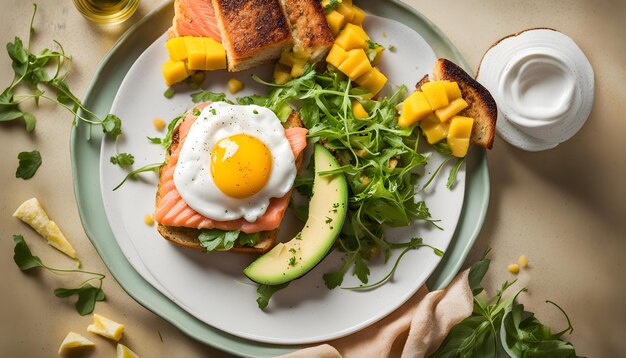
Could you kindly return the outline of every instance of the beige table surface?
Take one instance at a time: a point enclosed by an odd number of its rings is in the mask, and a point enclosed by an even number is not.
[[[625,32],[626,1],[578,1],[414,0],[408,2],[428,17],[447,34],[475,70],[483,53],[493,42],[506,35],[527,28],[544,26],[556,28],[572,37],[587,55],[596,72],[596,98],[591,116],[581,132],[567,142],[550,151],[535,153],[520,151],[498,138],[489,156],[491,196],[486,222],[467,262],[478,258],[486,246],[493,247],[492,268],[486,280],[492,289],[511,277],[505,267],[526,253],[531,265],[519,275],[519,282],[530,289],[520,300],[543,320],[556,328],[564,327],[564,319],[543,300],[549,299],[557,302],[569,313],[576,331],[569,337],[581,354],[593,357],[626,356],[626,312],[624,279],[626,246],[626,50]],[[74,197],[69,152],[70,115],[57,107],[45,104],[36,112],[39,118],[36,130],[31,136],[24,131],[22,124],[0,124],[0,142],[4,151],[0,159],[0,303],[0,357],[53,357],[66,333],[72,329],[83,334],[92,317],[79,317],[70,301],[54,297],[51,290],[67,283],[68,278],[45,274],[22,274],[12,261],[12,233],[24,233],[34,252],[51,265],[66,266],[70,263],[64,256],[49,248],[27,227],[11,217],[11,213],[24,200],[36,195],[73,243],[87,269],[108,274],[104,286],[108,301],[97,304],[96,311],[126,324],[123,342],[143,357],[174,357],[223,356],[220,352],[196,342],[131,299],[112,278],[82,229]],[[41,1],[35,27],[34,48],[50,47],[52,39],[58,39],[75,59],[75,67],[69,81],[71,88],[81,97],[101,59],[122,31],[159,4],[159,0],[143,0],[137,13],[123,26],[111,29],[98,28],[82,18],[69,0]],[[17,34],[25,40],[32,7],[29,1],[2,0],[0,14],[0,43],[7,43]],[[26,181],[14,177],[18,152],[36,149],[43,154],[43,164],[33,179]],[[111,358],[114,354],[114,344],[89,334],[98,345],[88,356]],[[8,86],[12,75],[9,58],[3,52],[0,59],[0,87]]]

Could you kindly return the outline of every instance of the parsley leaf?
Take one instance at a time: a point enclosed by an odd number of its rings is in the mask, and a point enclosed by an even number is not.
[[[201,91],[191,94],[192,101],[195,103],[208,102],[216,102],[225,101],[226,99],[226,94],[222,92],[218,93],[204,90],[201,90]]]
[[[130,166],[134,164],[134,157],[132,154],[128,153],[120,153],[115,156],[110,157],[110,162],[115,165],[120,165],[118,166],[125,167]]]
[[[276,292],[285,288],[290,284],[287,282],[279,285],[266,285],[262,284],[258,286],[257,291],[257,303],[259,308],[262,309],[266,308],[271,298]]]
[[[20,152],[18,155],[19,164],[16,173],[16,178],[29,179],[33,177],[38,169],[42,163],[42,159],[39,151],[35,150],[29,152]]]
[[[115,139],[121,134],[121,119],[113,114],[108,114],[102,122],[103,132]]]

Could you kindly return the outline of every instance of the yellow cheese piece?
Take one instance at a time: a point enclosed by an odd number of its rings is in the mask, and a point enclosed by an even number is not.
[[[361,26],[366,15],[364,11],[355,5],[353,5],[352,8],[353,12],[353,16],[352,21],[349,22],[351,23],[360,26]]]
[[[326,19],[329,26],[334,37],[335,36],[336,37],[344,27],[346,24],[345,16],[335,10],[334,10],[326,14]]]
[[[335,40],[335,44],[347,51],[360,48],[365,49],[369,48],[366,42],[369,38],[362,28],[359,27],[352,24],[347,24]]]
[[[188,69],[193,70],[204,70],[206,65],[206,58],[205,43],[202,37],[183,37],[185,43],[187,54],[188,59],[187,64]]]
[[[358,119],[362,119],[370,117],[368,113],[363,106],[358,100],[354,100],[352,103],[352,108],[353,116]]]
[[[77,257],[76,252],[69,242],[65,237],[56,223],[50,220],[37,198],[31,198],[20,205],[13,214],[13,216],[21,220],[29,225],[47,240],[48,244],[70,257],[74,259]]]
[[[453,156],[458,157],[462,157],[466,156],[467,153],[469,148],[469,139],[467,138],[448,138],[447,141],[449,148],[452,153]]]
[[[300,60],[294,64],[291,70],[290,75],[294,78],[302,76],[305,72],[306,60]]]
[[[243,82],[235,78],[230,78],[227,82],[227,86],[230,93],[234,94],[240,91],[244,86]]]
[[[166,48],[168,52],[170,58],[175,61],[183,61],[187,59],[187,53],[183,37],[176,37],[171,39],[166,42]]]
[[[442,122],[444,122],[451,118],[458,113],[464,109],[468,106],[467,102],[461,98],[457,98],[449,103],[448,106],[435,110],[435,116]]]
[[[379,93],[386,83],[387,79],[385,75],[380,72],[377,68],[372,68],[371,70],[355,80],[356,83],[361,87],[368,89],[370,92],[368,97],[372,97]]]
[[[162,72],[166,85],[169,86],[173,85],[175,83],[180,82],[184,80],[189,77],[189,73],[185,65],[184,61],[175,61],[170,59],[162,65]]]
[[[402,127],[406,127],[410,126],[419,121],[420,121],[433,112],[424,94],[420,91],[415,91],[409,96],[404,100],[402,107],[402,113],[401,115],[402,121],[399,120],[399,125]]]
[[[139,357],[136,353],[131,350],[126,346],[122,344],[118,343],[116,349],[116,358],[139,358]]]
[[[373,69],[363,49],[354,49],[349,51],[348,52],[348,58],[342,62],[338,69],[349,77],[350,79],[355,80],[359,77]]]
[[[118,341],[121,337],[123,333],[124,329],[124,325],[97,314],[92,315],[94,319],[94,323],[88,326],[87,329],[88,332],[94,333],[113,340]]]
[[[285,65],[278,63],[277,63],[275,67],[273,75],[274,81],[277,84],[283,84],[291,80],[292,78],[289,67]]]
[[[449,103],[445,87],[444,82],[440,81],[435,81],[431,82],[428,82],[422,85],[422,91],[426,97],[433,111],[443,107],[447,106]]]
[[[96,344],[79,334],[74,332],[69,332],[66,336],[62,342],[58,352],[59,355],[63,355],[65,353],[69,350],[76,348],[83,347],[92,347]]]
[[[336,11],[342,14],[345,18],[346,22],[351,23],[355,20],[354,19],[355,14],[354,9],[352,5],[346,2],[342,2],[338,7],[337,5]]]
[[[347,59],[348,55],[347,51],[337,45],[334,44],[331,48],[328,55],[326,59],[327,62],[335,67],[339,67],[344,60]]]
[[[430,144],[434,144],[446,138],[448,133],[449,123],[445,122],[440,122],[434,115],[430,115],[420,122],[420,127],[427,139]]]
[[[211,38],[203,38],[204,43],[205,55],[205,63],[204,70],[215,70],[226,69],[227,65],[226,60],[226,53],[224,48],[222,44]]]
[[[447,138],[462,138],[466,139],[470,138],[474,121],[474,119],[469,117],[459,116],[454,116],[450,121],[450,130]]]
[[[449,102],[450,101],[452,101],[458,98],[462,97],[460,89],[457,83],[456,82],[448,81],[444,81],[444,85]]]

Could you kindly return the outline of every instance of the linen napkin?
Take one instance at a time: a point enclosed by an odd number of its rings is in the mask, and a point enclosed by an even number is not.
[[[310,347],[282,356],[284,358],[302,358],[315,357],[326,358],[379,357],[400,356],[404,358],[423,357],[433,353],[443,341],[452,327],[470,315],[473,309],[473,297],[468,281],[469,268],[457,275],[447,288],[440,290],[429,292],[426,286],[422,286],[405,304],[380,321],[367,328],[348,336]]]

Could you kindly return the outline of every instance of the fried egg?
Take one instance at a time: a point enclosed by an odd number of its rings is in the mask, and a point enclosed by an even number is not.
[[[193,209],[202,215],[214,220],[225,221],[243,218],[247,221],[254,222],[265,213],[269,205],[270,199],[284,196],[291,190],[296,174],[295,159],[281,122],[270,109],[254,105],[233,105],[223,102],[216,102],[204,108],[193,124],[183,144],[174,174],[174,183],[183,200]]]

